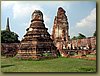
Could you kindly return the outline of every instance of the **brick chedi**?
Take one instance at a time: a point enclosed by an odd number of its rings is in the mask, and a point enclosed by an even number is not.
[[[58,50],[66,49],[67,47],[67,45],[69,41],[69,25],[67,17],[65,13],[67,12],[61,7],[59,7],[57,12],[57,16],[55,16],[53,28],[52,35],[52,39],[54,40],[54,44],[55,44]]]
[[[9,16],[7,19],[6,31],[10,32],[9,20]]]
[[[57,55],[56,47],[54,46],[53,41],[50,37],[50,34],[46,31],[48,30],[45,26],[43,18],[43,13],[39,10],[35,10],[32,14],[32,18],[31,22],[30,27],[26,29],[27,31],[27,32],[24,36],[24,37],[21,42],[19,51],[18,52],[17,58],[18,56],[18,58],[27,59],[31,58],[32,59],[38,59],[48,57],[56,57]]]

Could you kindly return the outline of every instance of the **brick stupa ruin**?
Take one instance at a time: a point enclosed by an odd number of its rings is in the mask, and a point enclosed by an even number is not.
[[[57,53],[56,48],[53,43],[53,41],[50,37],[50,34],[46,31],[48,30],[45,26],[43,18],[43,13],[39,10],[35,10],[32,14],[32,18],[31,22],[30,27],[26,29],[27,31],[27,32],[24,36],[24,37],[21,42],[19,51],[18,52],[17,57],[23,59],[31,59],[29,58],[34,59],[39,59],[49,57],[57,57]]]
[[[66,49],[70,39],[69,32],[69,26],[68,19],[65,13],[67,12],[61,7],[59,7],[57,12],[57,16],[55,16],[53,27],[52,36],[53,41],[54,39],[54,43],[55,45],[62,55],[64,54],[63,49]],[[65,54],[66,54],[66,53],[65,52]]]

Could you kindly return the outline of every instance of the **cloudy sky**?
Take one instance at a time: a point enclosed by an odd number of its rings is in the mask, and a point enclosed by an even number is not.
[[[96,2],[82,1],[1,1],[1,28],[3,31],[6,27],[6,20],[8,16],[10,19],[10,25],[11,31],[13,31],[17,33],[19,36],[20,41],[26,32],[26,30],[30,25],[31,19],[31,15],[34,10],[41,10],[43,12],[44,22],[47,28],[48,28],[48,32],[51,34],[52,33],[52,29],[54,20],[54,18],[57,14],[58,7],[63,7],[66,12],[67,17],[68,15],[69,29],[69,34],[71,38],[78,35],[78,33],[81,33],[87,36],[88,37],[92,36],[94,32],[96,29]]]

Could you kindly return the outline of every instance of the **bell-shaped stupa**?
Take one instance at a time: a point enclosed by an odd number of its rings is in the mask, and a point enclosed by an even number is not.
[[[39,10],[35,10],[32,14],[32,18],[31,22],[30,27],[26,29],[27,32],[24,36],[24,37],[21,42],[20,47],[18,52],[17,57],[23,59],[31,59],[29,58],[34,59],[39,59],[49,57],[57,57],[57,53],[56,48],[53,43],[53,41],[50,37],[50,34],[46,31],[48,30],[45,26],[43,18],[43,13]]]

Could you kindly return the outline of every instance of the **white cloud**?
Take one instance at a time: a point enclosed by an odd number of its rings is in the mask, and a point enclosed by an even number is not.
[[[87,36],[93,36],[94,31],[96,30],[96,8],[94,8],[90,13],[88,16],[81,20],[79,21],[81,22],[77,22],[76,25],[77,26],[71,27],[71,31],[72,29],[73,31],[72,30],[70,34],[73,38],[73,36],[78,35],[78,33],[81,33]]]
[[[44,19],[44,21],[47,25],[50,19],[48,15],[47,17],[47,15],[43,13],[44,11],[44,9],[38,5],[36,4],[32,5],[34,4],[30,3],[32,4],[28,3],[23,4],[25,3],[16,3],[13,7],[13,18],[18,20],[18,18],[21,22],[22,21],[24,20],[22,19],[31,18],[32,12],[34,12],[34,10],[38,10],[42,11],[43,15]],[[31,19],[30,20],[31,22]]]
[[[28,4],[20,3],[16,3],[13,7],[13,14],[15,19],[18,18],[16,19],[20,18],[18,19],[22,18],[26,18],[26,17],[31,15],[34,10],[44,10],[38,5],[30,5],[27,3]]]
[[[42,2],[38,1],[27,1],[29,2],[25,1],[1,1],[2,7],[7,8],[5,7],[9,8],[7,7],[12,7],[12,10],[11,10],[13,13],[13,18],[12,20],[18,25],[15,25],[14,24],[14,28],[16,29],[15,26],[18,26],[16,27],[20,28],[20,33],[19,30],[19,29],[15,31],[18,31],[19,32],[19,34],[28,27],[29,27],[31,20],[31,15],[34,10],[37,9],[42,11],[44,16],[44,21],[46,28],[48,28],[49,33],[53,32],[50,30],[52,30],[51,26],[52,28],[53,19],[51,19],[51,13],[52,12],[54,12],[54,10],[51,11],[51,12],[48,12],[49,10],[49,8],[55,9],[58,10],[56,9],[60,6],[63,7],[63,8],[68,10],[72,4],[72,2],[68,1],[52,1],[54,2],[50,1],[40,1]],[[96,9],[95,9],[91,11],[90,15],[89,15],[83,19],[78,22],[75,27],[71,28],[72,32],[71,30],[71,34],[75,35],[76,33],[81,32],[86,33],[86,29],[87,31],[91,30],[90,31],[89,35],[90,34],[92,30],[94,32],[96,25],[95,27],[96,23],[95,24],[96,20]],[[48,7],[46,11],[44,10],[47,8],[43,9],[42,6],[46,6]],[[50,14],[47,15],[47,13],[50,13]],[[54,17],[56,15],[55,13]],[[23,36],[22,33],[21,36]],[[67,15],[67,10],[66,13]],[[56,14],[56,10],[55,12]],[[52,24],[51,22],[52,20]]]
[[[44,13],[44,9],[37,4],[32,3],[28,3],[24,2],[26,3],[20,2],[16,2],[18,3],[14,3],[13,8],[12,12],[13,10],[13,20],[14,18],[15,22],[19,22],[20,24],[16,26],[20,28],[24,27],[25,28],[24,31],[26,33],[25,29],[29,27],[31,23],[31,17],[33,11],[34,13],[34,10],[40,10],[43,14],[44,22],[47,29],[48,27],[48,32],[50,32],[50,26],[49,28],[50,22],[50,17],[48,16]],[[33,6],[33,4],[34,4],[34,5]],[[20,37],[20,39],[21,39],[21,38]]]
[[[44,22],[48,23],[46,22],[50,21],[50,17],[44,14]]]
[[[71,6],[73,2],[71,1],[53,1],[52,4],[57,5],[55,6],[66,8],[67,10],[70,9],[70,5]]]
[[[44,15],[44,23],[46,28],[48,28],[48,32],[50,33],[50,17],[44,14],[43,17]]]
[[[79,28],[84,27],[90,27],[95,25],[96,21],[96,8],[95,8],[91,11],[90,15],[89,15],[85,18],[81,20],[81,21],[76,24],[76,27],[81,27]]]
[[[15,4],[16,3],[18,2],[16,1],[1,1],[2,7],[6,8]]]

